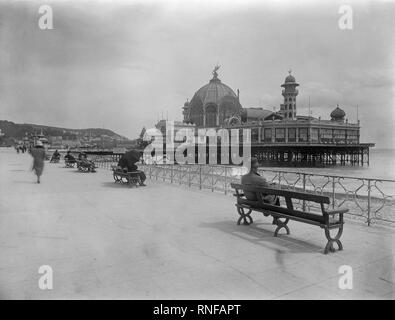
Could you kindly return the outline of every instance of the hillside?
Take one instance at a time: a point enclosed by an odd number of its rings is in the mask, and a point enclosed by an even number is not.
[[[31,134],[38,133],[42,132],[45,136],[61,136],[65,139],[76,139],[81,137],[86,136],[98,137],[102,135],[106,135],[114,139],[125,140],[125,141],[129,140],[129,139],[118,134],[109,129],[98,128],[76,129],[64,128],[33,124],[18,124],[10,121],[4,120],[0,120],[0,129],[5,138],[21,139],[27,134]]]

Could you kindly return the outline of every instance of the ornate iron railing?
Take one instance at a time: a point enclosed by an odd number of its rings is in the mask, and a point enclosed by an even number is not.
[[[289,189],[311,192],[329,196],[331,200],[330,207],[335,208],[350,208],[348,215],[361,218],[369,225],[375,222],[395,223],[395,180],[374,179],[359,177],[350,177],[334,175],[326,175],[304,172],[297,172],[281,170],[273,170],[261,168],[260,173],[269,181],[277,183]],[[219,191],[228,194],[233,194],[230,183],[240,181],[240,176],[245,173],[246,169],[242,167],[217,165],[146,165],[140,164],[139,168],[143,170],[149,179],[215,191]],[[116,164],[111,157],[96,157],[95,161],[98,166],[107,169]],[[310,203],[299,202],[293,205],[308,211],[316,208]]]

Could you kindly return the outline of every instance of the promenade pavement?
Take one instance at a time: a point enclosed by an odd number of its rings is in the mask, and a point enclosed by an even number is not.
[[[239,299],[395,299],[394,228],[380,226],[366,226],[361,223],[347,221],[342,239],[345,250],[327,255],[322,254],[326,241],[323,230],[314,226],[293,222],[289,223],[291,234],[273,238],[274,227],[269,219],[255,213],[252,226],[236,225],[237,215],[232,197],[214,192],[200,190],[148,180],[145,188],[131,188],[114,183],[111,172],[101,169],[94,173],[80,173],[76,169],[64,168],[64,163],[52,164],[46,162],[41,184],[37,184],[30,169],[32,160],[29,154],[18,154],[12,149],[0,149],[0,298],[7,299]],[[41,290],[37,284],[41,275],[37,272],[41,265],[50,265],[53,271],[53,290]],[[353,273],[353,289],[340,289],[338,283],[341,276],[338,269],[344,265],[351,266]]]

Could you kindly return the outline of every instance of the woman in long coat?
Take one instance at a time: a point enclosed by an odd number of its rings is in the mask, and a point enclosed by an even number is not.
[[[37,141],[36,145],[35,147],[31,149],[31,154],[33,158],[33,165],[32,170],[36,172],[35,173],[37,177],[37,183],[40,183],[40,177],[42,174],[44,166],[45,154],[45,150],[43,145],[41,141]]]

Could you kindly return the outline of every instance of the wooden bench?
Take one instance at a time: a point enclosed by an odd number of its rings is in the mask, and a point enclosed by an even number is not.
[[[96,168],[95,164],[91,161],[87,160],[89,161],[76,160],[77,168],[79,171],[84,172],[96,172]]]
[[[247,225],[254,223],[250,213],[255,210],[264,214],[264,216],[273,216],[273,224],[278,225],[273,235],[278,237],[278,233],[283,227],[289,235],[290,233],[289,229],[287,225],[290,220],[298,221],[304,223],[318,226],[324,229],[327,242],[324,252],[326,255],[329,251],[334,252],[335,250],[334,244],[337,244],[338,250],[342,250],[343,246],[340,240],[343,230],[344,221],[343,214],[348,212],[348,209],[332,210],[325,209],[325,204],[330,205],[330,198],[327,196],[297,191],[282,189],[278,187],[261,187],[232,183],[231,187],[235,189],[236,193],[237,201],[236,205],[238,214],[240,215],[237,224],[243,223]],[[320,212],[310,212],[294,209],[293,199],[301,201],[304,203],[309,202],[319,203],[320,207]],[[280,206],[278,206],[265,202],[263,195],[275,195],[280,199]],[[245,196],[245,192],[251,193],[255,193],[257,200],[255,201],[248,200]],[[332,237],[330,230],[338,229],[336,235]],[[281,205],[285,200],[285,207]],[[284,221],[279,220],[284,218]]]
[[[76,160],[73,160],[65,159],[65,167],[68,168],[73,168],[75,165],[76,164]]]
[[[53,157],[53,155],[50,159],[50,163],[59,163],[60,161],[60,156],[58,157]]]
[[[120,167],[116,166],[112,166],[113,176],[114,180],[116,183],[127,184],[130,186],[136,186],[136,187],[141,184],[140,173],[140,171],[124,172]]]

